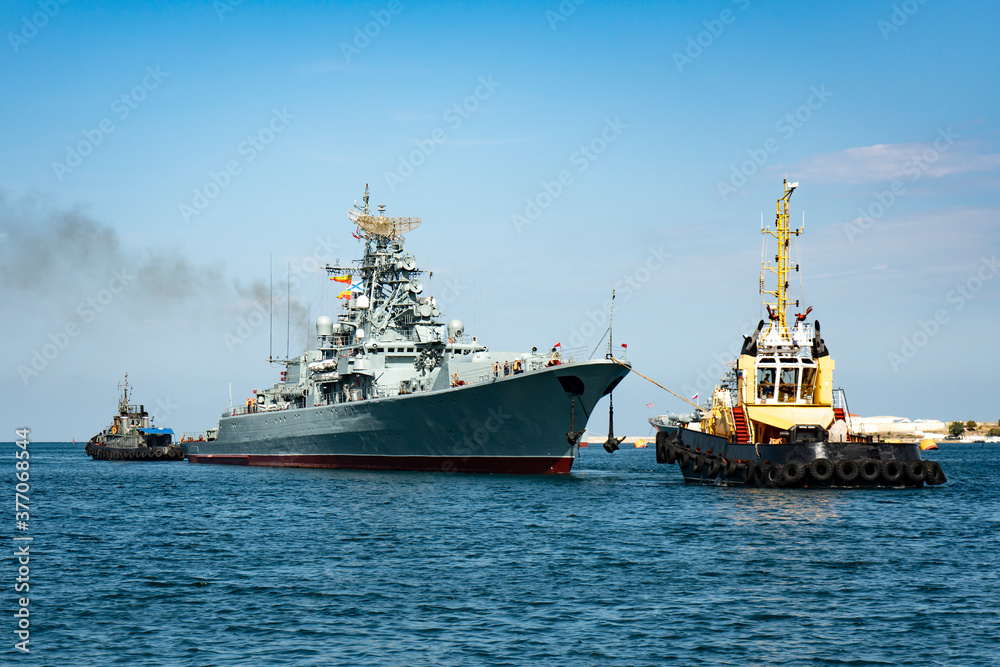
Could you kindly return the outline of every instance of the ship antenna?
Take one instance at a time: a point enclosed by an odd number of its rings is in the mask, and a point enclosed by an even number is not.
[[[608,338],[609,336],[608,358],[613,357],[613,311],[615,295],[615,291],[613,288],[612,293],[611,305],[609,315],[609,319]]]
[[[290,261],[287,268],[286,287],[286,362],[290,357],[290,277]]]
[[[273,255],[269,255],[269,356],[269,363],[273,362],[273,278]]]

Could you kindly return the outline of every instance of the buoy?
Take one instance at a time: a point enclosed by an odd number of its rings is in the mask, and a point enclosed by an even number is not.
[[[634,444],[635,449],[636,448],[645,448],[648,446],[645,440],[643,439],[637,439]]]
[[[920,450],[937,450],[938,446],[934,440],[929,438],[922,441],[919,446]]]

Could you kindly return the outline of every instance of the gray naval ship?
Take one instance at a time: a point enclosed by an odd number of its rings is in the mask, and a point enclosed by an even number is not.
[[[362,204],[347,212],[364,247],[363,258],[350,266],[324,266],[332,284],[342,288],[343,309],[336,320],[324,315],[316,320],[316,346],[295,359],[285,360],[279,383],[254,393],[245,406],[227,411],[203,439],[181,441],[191,463],[367,469],[515,473],[570,473],[585,426],[598,400],[611,392],[630,370],[628,364],[611,358],[588,360],[557,345],[543,352],[497,352],[466,334],[460,319],[443,323],[434,297],[426,293],[415,260],[405,247],[403,234],[420,226],[420,218],[386,217],[384,205],[371,214],[367,185]]]

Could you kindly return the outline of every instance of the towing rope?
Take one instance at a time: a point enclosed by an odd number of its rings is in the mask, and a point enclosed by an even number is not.
[[[614,357],[610,357],[611,360],[618,364],[630,369],[634,373],[657,386],[667,392],[691,405],[700,411],[705,412],[705,409],[680,395],[668,389],[662,385],[625,364]]]

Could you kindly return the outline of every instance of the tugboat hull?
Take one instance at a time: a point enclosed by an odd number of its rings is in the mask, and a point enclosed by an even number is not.
[[[875,487],[896,488],[943,484],[947,479],[937,462],[921,460],[919,446],[915,444],[864,442],[835,442],[823,441],[786,444],[732,444],[722,437],[676,426],[657,425],[657,459],[659,463],[678,464],[685,483],[726,486],[754,486],[778,488],[838,487],[842,488]]]
[[[85,452],[95,460],[146,461],[176,461],[183,460],[185,456],[183,449],[179,446],[174,445],[168,446],[148,446],[140,445],[129,447],[119,447],[103,444],[92,440],[86,445]]]

